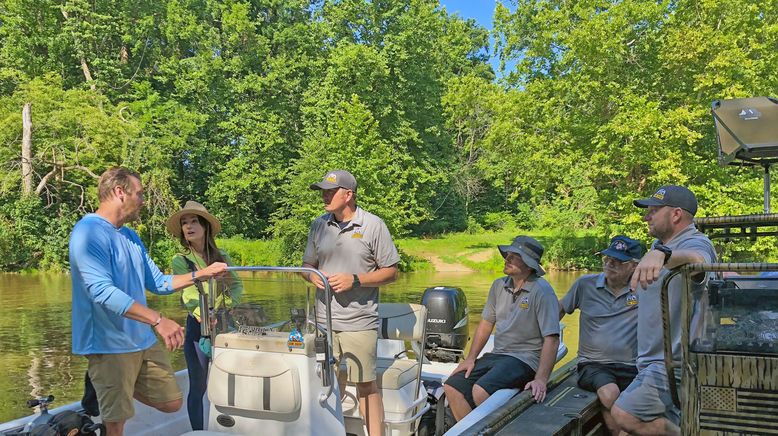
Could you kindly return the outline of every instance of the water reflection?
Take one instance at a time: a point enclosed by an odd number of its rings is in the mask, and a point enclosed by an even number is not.
[[[70,276],[62,274],[0,274],[0,300],[3,304],[0,320],[0,382],[0,423],[31,413],[25,407],[26,399],[50,393],[56,397],[55,407],[80,399],[83,375],[86,369],[86,358],[71,355],[71,307]],[[401,275],[398,281],[381,289],[381,300],[388,302],[420,302],[425,288],[433,286],[446,286],[461,287],[466,294],[470,310],[469,321],[471,335],[480,320],[480,316],[490,285],[497,275],[492,273],[419,272]],[[246,283],[244,301],[263,305],[269,320],[288,319],[290,307],[304,307],[306,298],[305,283],[292,274],[241,273]],[[148,304],[183,325],[186,313],[177,294],[164,297],[150,295]],[[565,317],[565,341],[571,350],[565,361],[574,357],[578,342],[578,313]],[[550,273],[545,277],[551,282],[560,298],[580,273]],[[181,369],[186,367],[182,351],[176,351],[171,356],[174,368]]]

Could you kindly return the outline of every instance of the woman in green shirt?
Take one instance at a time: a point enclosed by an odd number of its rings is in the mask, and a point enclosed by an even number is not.
[[[214,262],[232,263],[227,253],[217,248],[214,237],[222,229],[219,220],[208,212],[204,206],[194,201],[188,201],[182,209],[167,219],[167,229],[173,236],[178,238],[184,250],[172,258],[173,274],[183,274],[196,271]],[[199,293],[195,285],[182,290],[182,301],[189,312],[186,322],[186,334],[184,346],[184,354],[187,363],[190,387],[187,402],[189,418],[193,430],[204,430],[202,399],[207,387],[207,358],[199,345],[201,335],[199,297]],[[225,279],[215,282],[216,302],[216,309],[222,308],[229,309],[239,302],[243,290],[241,281],[234,272]],[[210,292],[209,283],[203,283],[203,288],[206,293]]]

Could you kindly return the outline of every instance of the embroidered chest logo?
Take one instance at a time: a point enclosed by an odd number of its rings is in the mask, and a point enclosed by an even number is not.
[[[528,309],[529,305],[529,300],[528,296],[523,296],[525,297],[522,297],[519,304],[519,308],[522,309]]]
[[[636,306],[638,303],[638,299],[637,295],[633,292],[630,292],[626,299],[626,305],[630,307],[632,306]]]
[[[363,234],[362,233],[354,232],[351,237],[353,239],[361,239],[363,238]]]

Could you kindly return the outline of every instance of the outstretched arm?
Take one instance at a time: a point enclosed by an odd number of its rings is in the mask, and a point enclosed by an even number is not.
[[[456,369],[452,373],[452,375],[461,371],[465,371],[465,377],[468,378],[471,372],[474,367],[475,361],[478,356],[488,341],[494,326],[494,324],[485,320],[481,320],[474,335],[468,355],[466,359],[458,365]]]

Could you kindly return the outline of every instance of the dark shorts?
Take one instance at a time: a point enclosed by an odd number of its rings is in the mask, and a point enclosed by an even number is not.
[[[617,385],[620,392],[624,391],[634,379],[638,372],[636,366],[614,363],[583,362],[578,364],[578,385],[583,389],[596,393],[598,389],[605,385],[612,383]]]
[[[508,388],[516,388],[523,389],[526,384],[534,379],[536,373],[530,366],[518,359],[507,355],[487,353],[477,360],[469,378],[465,378],[465,371],[459,372],[449,377],[445,383],[462,393],[472,408],[476,407],[472,393],[473,386],[477,384],[490,395],[501,389]]]

